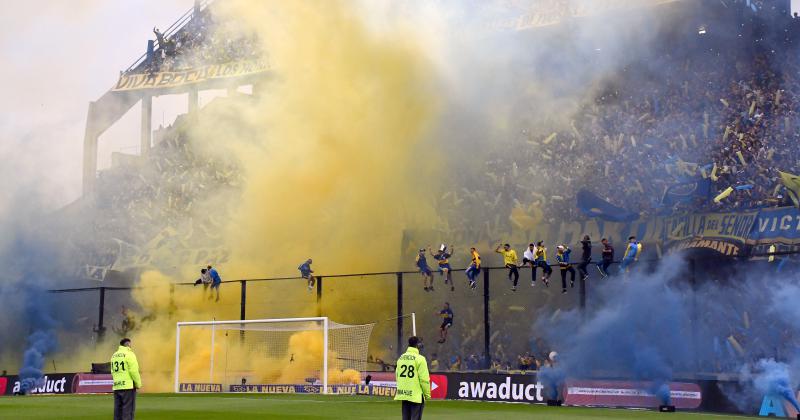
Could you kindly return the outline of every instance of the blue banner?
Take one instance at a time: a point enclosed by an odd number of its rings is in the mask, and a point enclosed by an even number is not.
[[[577,193],[577,208],[590,217],[596,217],[605,220],[619,222],[628,222],[633,221],[639,218],[639,214],[614,205],[587,190],[583,189]]]
[[[665,206],[670,207],[677,203],[687,203],[697,199],[707,200],[709,197],[711,183],[709,179],[700,179],[694,181],[675,184],[669,187],[666,191],[662,200],[662,204]]]
[[[748,240],[752,244],[796,244],[800,243],[800,212],[797,208],[791,207],[783,207],[785,208],[767,209],[761,210],[759,213]]]

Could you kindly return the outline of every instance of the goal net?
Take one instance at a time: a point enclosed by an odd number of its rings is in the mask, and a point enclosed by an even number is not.
[[[345,384],[359,384],[366,369],[369,341],[374,324],[346,325],[333,322],[326,317],[311,318],[263,319],[254,320],[177,322],[175,366],[175,392],[284,392],[327,393],[332,385]]]

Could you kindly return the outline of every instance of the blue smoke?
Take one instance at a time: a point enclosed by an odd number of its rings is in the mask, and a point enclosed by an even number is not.
[[[559,364],[564,376],[583,379],[612,377],[651,382],[649,389],[663,404],[671,404],[669,384],[676,368],[690,368],[695,358],[686,342],[691,333],[690,290],[670,284],[671,280],[684,275],[681,268],[685,266],[679,257],[671,256],[666,258],[655,273],[645,275],[634,271],[627,280],[620,277],[605,280],[602,286],[592,290],[594,302],[601,302],[585,320],[577,309],[566,313],[555,321],[546,316],[540,317],[535,327],[559,354],[560,360]],[[553,386],[548,372],[543,379],[543,383]]]
[[[66,272],[64,235],[56,225],[45,223],[47,216],[31,208],[13,208],[6,218],[0,219],[0,228],[4,233],[4,242],[0,244],[0,265],[3,271],[3,278],[0,284],[0,305],[7,309],[5,318],[0,321],[0,342],[14,343],[0,349],[21,356],[22,360],[19,373],[22,391],[29,391],[42,379],[46,357],[58,349],[56,330],[60,326],[53,314],[65,315],[69,312],[62,311],[63,302],[51,299],[52,295],[46,291],[59,282],[71,278]],[[23,346],[20,337],[27,337]],[[7,338],[17,338],[10,342]]]
[[[28,338],[28,347],[23,356],[23,366],[20,370],[19,374],[21,385],[21,391],[26,392],[33,388],[42,380],[43,376],[42,370],[45,362],[45,355],[50,352],[54,351],[57,347],[56,335],[51,331],[38,330],[31,334]]]
[[[34,331],[28,336],[26,349],[23,354],[23,364],[19,374],[22,392],[26,392],[33,388],[43,377],[43,369],[46,355],[56,350],[58,346],[58,341],[54,330],[57,324],[56,320],[50,315],[50,298],[43,290],[28,290],[26,294],[26,319]]]
[[[620,379],[644,381],[652,384],[647,388],[662,404],[671,405],[669,384],[673,379],[699,372],[741,372],[741,388],[723,386],[722,390],[744,413],[756,410],[765,393],[780,394],[800,410],[794,394],[800,373],[800,351],[787,337],[800,337],[800,278],[796,271],[784,273],[777,285],[771,271],[755,271],[763,268],[740,265],[730,272],[715,273],[716,280],[699,272],[701,286],[693,289],[687,280],[686,263],[680,256],[666,256],[653,273],[633,272],[627,278],[615,277],[589,285],[590,306],[583,315],[577,308],[554,319],[549,315],[550,308],[544,308],[535,325],[534,334],[545,339],[559,354],[563,377],[556,380],[550,372],[545,372],[541,381],[551,388],[565,377],[580,379]]]
[[[800,406],[795,396],[796,384],[791,384],[790,377],[789,367],[786,363],[778,362],[773,359],[761,359],[756,363],[754,367],[746,366],[742,368],[742,379],[751,381],[754,387],[760,392],[765,395],[771,394],[775,395],[779,395],[791,403],[798,412],[800,412]]]
[[[762,359],[757,362],[754,374],[745,370],[752,377],[753,385],[759,390],[766,393],[772,393],[780,395],[792,404],[796,410],[800,413],[800,403],[796,400],[797,379],[800,374],[800,349],[793,347],[794,353],[789,355],[791,365],[770,359]],[[800,285],[794,283],[784,283],[773,291],[771,309],[769,313],[777,318],[782,323],[775,323],[774,328],[782,327],[786,331],[790,331],[795,335],[800,334],[800,327],[797,322],[800,317]],[[795,382],[790,381],[793,377]],[[795,274],[794,279],[798,279]]]
[[[551,366],[544,366],[539,371],[537,377],[539,381],[544,385],[545,397],[549,400],[554,400],[558,399],[559,390],[564,383],[566,378],[566,374],[564,370],[557,366],[549,367]]]

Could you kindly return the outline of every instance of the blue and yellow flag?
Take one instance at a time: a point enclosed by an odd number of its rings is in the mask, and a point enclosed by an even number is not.
[[[691,181],[683,182],[671,185],[665,192],[662,198],[662,204],[666,206],[671,206],[677,203],[688,203],[695,199],[708,199],[711,188],[711,181],[708,179],[697,179]]]
[[[795,206],[800,207],[800,176],[785,172],[779,171],[783,185],[787,188],[787,193],[791,199]]]
[[[582,188],[577,194],[576,200],[578,209],[586,215],[590,217],[596,217],[604,220],[618,222],[629,222],[639,219],[639,214],[614,205],[606,201],[595,194]]]

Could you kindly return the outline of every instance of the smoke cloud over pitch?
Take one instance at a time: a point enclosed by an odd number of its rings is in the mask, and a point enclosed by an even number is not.
[[[670,255],[660,261],[656,271],[636,270],[626,277],[621,275],[591,285],[592,303],[584,314],[577,309],[560,313],[559,317],[541,316],[534,327],[534,334],[545,338],[559,354],[556,370],[549,369],[541,378],[549,389],[556,390],[568,378],[627,378],[651,383],[649,390],[666,405],[670,401],[668,382],[683,379],[692,380],[698,372],[717,372],[720,368],[741,373],[740,387],[721,386],[730,401],[746,412],[756,410],[765,394],[777,394],[798,406],[793,392],[797,387],[800,353],[783,337],[800,335],[800,327],[795,321],[796,306],[788,303],[800,300],[797,273],[781,275],[784,285],[772,288],[764,287],[774,281],[771,271],[757,271],[744,266],[738,275],[748,282],[738,282],[734,277],[721,284],[709,278],[694,289],[690,283],[687,260],[682,255]],[[776,362],[773,357],[780,357],[789,363]]]

